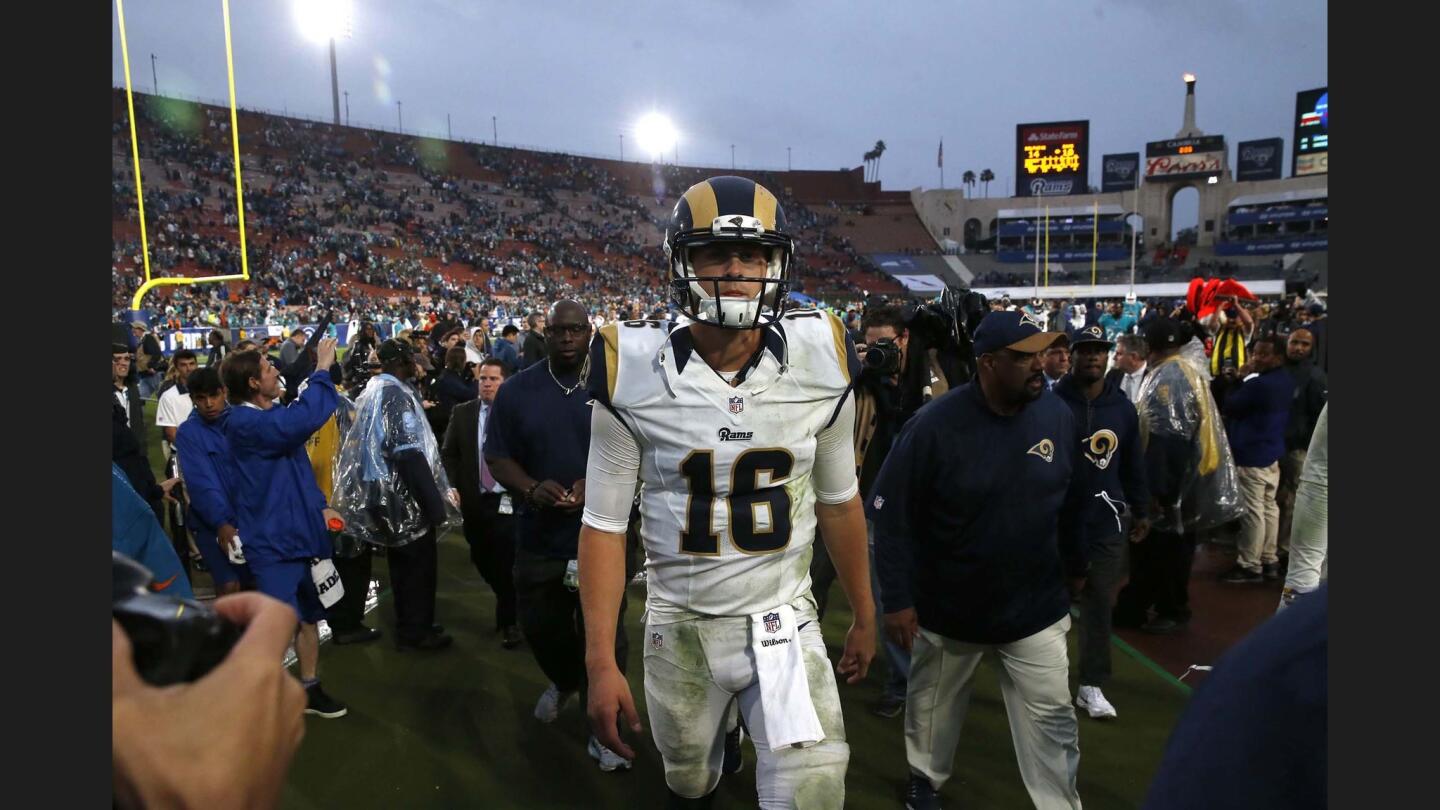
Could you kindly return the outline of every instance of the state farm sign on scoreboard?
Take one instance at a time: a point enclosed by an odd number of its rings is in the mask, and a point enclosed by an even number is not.
[[[1088,120],[1077,121],[1025,124],[1017,125],[1016,165],[1016,196],[1048,196],[1082,194],[1087,191],[1088,160]]]
[[[1205,136],[1193,138],[1183,138],[1147,143],[1144,178],[1151,180],[1187,179],[1220,174],[1225,170],[1227,152],[1223,136]]]

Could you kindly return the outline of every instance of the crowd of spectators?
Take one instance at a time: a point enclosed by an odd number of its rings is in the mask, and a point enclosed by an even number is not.
[[[264,117],[251,128],[241,123],[249,281],[163,288],[150,293],[155,326],[293,325],[305,321],[310,307],[335,311],[336,318],[419,322],[426,313],[475,316],[484,312],[515,320],[560,296],[581,299],[603,318],[652,313],[667,306],[664,257],[654,249],[662,237],[674,191],[696,181],[707,171],[670,165],[654,167],[653,196],[638,195],[597,161],[569,155],[498,148],[482,144],[440,144],[364,130],[341,129],[278,117]],[[240,275],[241,268],[228,118],[215,108],[155,103],[137,106],[141,158],[146,161],[145,214],[152,276]],[[792,266],[797,293],[862,299],[870,287],[887,287],[887,278],[836,229],[841,212],[819,213],[789,195],[781,196],[798,249]],[[117,317],[128,310],[144,275],[144,259],[129,151],[127,122],[122,111],[113,128],[112,203],[112,306]],[[474,164],[463,177],[454,161]],[[769,177],[769,188],[785,189],[779,178]]]

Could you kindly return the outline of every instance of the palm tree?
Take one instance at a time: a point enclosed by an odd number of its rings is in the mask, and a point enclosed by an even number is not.
[[[966,170],[962,176],[962,184],[968,187],[972,186],[976,181],[976,176],[974,172],[970,170]]]
[[[980,182],[985,183],[985,196],[988,197],[988,183],[994,180],[995,178],[993,171],[987,168],[981,171],[979,178]]]
[[[864,180],[870,182],[873,166],[873,162],[878,158],[878,154],[874,149],[865,152],[863,156],[865,169]]]
[[[874,149],[875,170],[872,179],[874,181],[878,181],[880,159],[887,147],[883,140],[877,140]]]

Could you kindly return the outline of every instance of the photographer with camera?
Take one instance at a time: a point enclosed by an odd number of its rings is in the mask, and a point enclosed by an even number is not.
[[[864,368],[856,383],[856,424],[855,445],[862,502],[868,499],[873,482],[901,426],[914,414],[915,407],[907,409],[901,406],[900,373],[906,363],[910,339],[903,312],[899,306],[887,305],[866,310],[861,322],[864,334],[864,344],[856,350],[863,357]],[[886,638],[883,647],[888,673],[880,701],[873,710],[879,716],[890,718],[899,716],[904,709],[910,659],[909,652]],[[872,582],[877,612],[877,626],[883,624],[883,607],[875,571],[873,528],[867,520]],[[817,556],[823,553],[817,543]]]
[[[344,382],[353,392],[358,384],[361,388],[371,374],[366,367],[373,351],[378,348],[380,341],[374,322],[368,320],[361,320],[358,335],[350,340],[345,358],[343,362]]]
[[[214,604],[214,611],[231,625],[243,627],[243,633],[218,666],[192,683],[159,687],[142,679],[131,638],[118,621],[112,621],[112,786],[117,807],[276,807],[292,759],[304,735],[305,693],[280,663],[295,629],[295,615],[283,604],[256,592],[221,597]],[[244,711],[235,711],[236,701],[243,701]]]
[[[855,450],[862,501],[868,498],[871,487],[900,429],[922,405],[968,379],[971,369],[960,347],[968,347],[971,327],[987,309],[983,296],[949,289],[937,303],[918,307],[890,304],[868,307],[861,320],[863,339],[856,352],[863,358],[863,373],[855,380],[856,404]],[[889,675],[875,713],[890,719],[904,711],[909,664],[909,652],[887,640],[884,645]],[[836,572],[821,542],[815,545],[811,572],[813,593],[822,617]],[[870,534],[872,585],[878,613],[882,614],[879,584],[874,579],[874,537]]]

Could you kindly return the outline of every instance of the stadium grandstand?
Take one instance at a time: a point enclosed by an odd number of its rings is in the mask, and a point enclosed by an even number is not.
[[[158,288],[155,305],[188,326],[218,325],[222,298],[227,322],[275,323],[300,317],[296,310],[319,305],[397,314],[407,300],[460,310],[534,311],[541,296],[563,291],[591,299],[604,312],[648,313],[664,307],[660,242],[676,193],[697,181],[729,170],[637,163],[398,135],[241,110],[238,117],[252,266],[260,271],[249,283],[231,282],[223,292],[196,287]],[[136,93],[137,129],[153,262],[168,275],[190,277],[239,272],[228,116],[225,107]],[[796,235],[798,294],[838,305],[905,290],[880,264],[890,255],[922,256],[940,253],[903,193],[886,193],[854,171],[733,172],[777,189]],[[131,172],[124,91],[116,88],[113,99],[112,183],[113,287],[116,315],[127,309],[142,277],[138,218]]]

